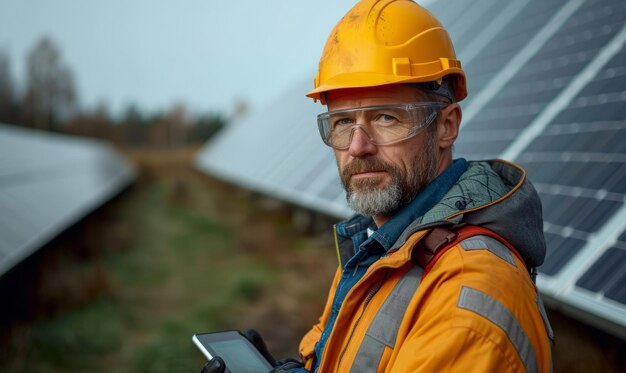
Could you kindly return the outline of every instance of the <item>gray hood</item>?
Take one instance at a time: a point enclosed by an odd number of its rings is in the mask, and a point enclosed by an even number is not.
[[[515,164],[499,160],[470,162],[468,169],[438,204],[407,227],[393,246],[392,250],[401,246],[409,236],[417,231],[439,225],[452,225],[456,226],[466,224],[481,226],[493,231],[508,241],[520,254],[529,268],[540,266],[544,260],[546,249],[543,228],[541,201],[532,184],[527,180],[525,171]]]

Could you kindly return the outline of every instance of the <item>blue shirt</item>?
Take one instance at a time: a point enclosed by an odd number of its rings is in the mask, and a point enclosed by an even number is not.
[[[338,223],[335,228],[337,235],[351,239],[356,253],[345,263],[332,305],[330,317],[320,338],[315,347],[316,359],[313,372],[318,369],[324,347],[333,328],[340,308],[348,292],[362,277],[369,266],[386,254],[407,226],[417,218],[423,215],[438,203],[468,168],[468,164],[465,159],[461,158],[454,161],[452,165],[419,192],[417,196],[389,219],[386,223],[377,229],[372,218],[360,215],[356,215],[345,221]],[[367,229],[375,230],[368,238]]]

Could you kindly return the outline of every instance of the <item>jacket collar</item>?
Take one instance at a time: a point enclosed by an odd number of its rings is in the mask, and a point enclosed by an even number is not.
[[[390,251],[398,250],[411,235],[418,231],[428,229],[438,225],[448,225],[452,226],[466,224],[481,226],[495,232],[505,239],[518,250],[529,268],[542,265],[546,251],[540,198],[532,185],[527,179],[525,171],[518,165],[502,160],[469,162],[469,168],[456,183],[434,207],[408,225],[393,245]]]

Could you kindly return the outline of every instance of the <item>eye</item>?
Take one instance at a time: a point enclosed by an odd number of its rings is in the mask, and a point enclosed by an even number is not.
[[[379,126],[391,126],[397,124],[399,121],[396,116],[389,114],[382,113],[378,115],[373,119],[372,123]]]
[[[333,128],[338,127],[349,125],[353,124],[353,120],[350,118],[344,117],[346,118],[340,118],[333,120]]]

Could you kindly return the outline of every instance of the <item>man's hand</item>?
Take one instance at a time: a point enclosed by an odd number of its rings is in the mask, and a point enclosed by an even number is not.
[[[304,369],[302,363],[292,358],[284,359],[276,361],[268,349],[259,333],[254,329],[247,329],[242,333],[256,348],[274,368],[269,373],[292,373],[309,372]],[[222,358],[216,356],[208,362],[201,371],[201,373],[225,373],[226,365]]]
[[[223,360],[218,356],[217,356],[207,362],[203,368],[202,367],[201,373],[224,373],[225,371],[225,364]]]
[[[265,358],[272,366],[276,366],[277,363],[275,359],[269,351],[264,341],[258,331],[254,329],[247,329],[242,333],[256,348]]]
[[[288,358],[277,361],[273,368],[269,373],[301,373],[308,372],[308,370],[304,369],[302,363],[294,358]]]
[[[285,373],[308,372],[303,367],[302,363],[301,363],[295,359],[289,358],[276,361],[268,349],[259,333],[254,329],[248,329],[243,332],[244,335],[270,363],[275,368],[270,371],[270,373]]]

